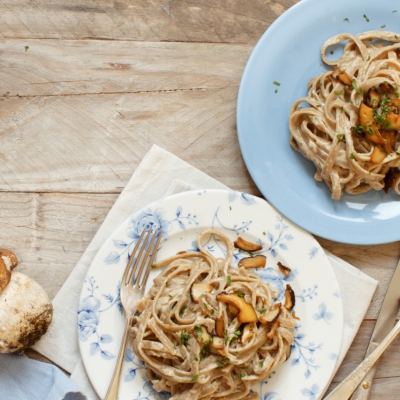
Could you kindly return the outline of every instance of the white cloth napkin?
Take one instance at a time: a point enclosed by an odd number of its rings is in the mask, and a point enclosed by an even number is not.
[[[173,155],[155,145],[154,144],[135,172],[112,208],[92,241],[65,283],[53,301],[54,311],[54,317],[48,333],[34,346],[35,349],[71,374],[71,379],[79,385],[89,400],[97,400],[98,397],[91,386],[84,369],[78,346],[77,323],[77,313],[81,288],[88,269],[97,251],[112,232],[127,218],[133,213],[148,204],[166,195],[195,188],[204,189],[228,189],[227,187]],[[343,299],[345,325],[341,350],[337,364],[338,368],[349,348],[357,332],[376,289],[378,282],[358,270],[346,262],[328,253],[328,258],[337,276]]]

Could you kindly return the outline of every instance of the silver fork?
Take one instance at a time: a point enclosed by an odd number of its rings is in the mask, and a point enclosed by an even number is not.
[[[156,244],[154,245],[155,238],[157,237],[158,229],[152,235],[152,230],[147,231],[144,229],[132,252],[122,278],[120,292],[121,302],[125,313],[126,325],[113,375],[106,395],[105,400],[116,400],[118,397],[120,376],[125,353],[129,330],[134,315],[137,309],[136,305],[136,301],[143,297],[145,287],[153,261],[159,245],[162,235],[162,231],[159,232],[158,238]],[[147,246],[147,250],[143,256],[143,253]],[[141,278],[144,271],[143,279]]]

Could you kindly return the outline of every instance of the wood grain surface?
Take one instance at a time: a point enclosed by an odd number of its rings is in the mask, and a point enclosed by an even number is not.
[[[16,251],[20,260],[20,271],[27,273],[40,283],[53,298],[79,259],[132,174],[153,143],[173,153],[233,189],[260,195],[244,164],[238,144],[236,130],[236,101],[241,75],[255,43],[274,20],[297,1],[293,0],[262,1],[216,0],[159,1],[125,0],[118,1],[2,0],[0,6],[0,230],[1,246]],[[316,238],[322,246],[379,281],[379,286],[364,321],[348,354],[333,380],[331,391],[362,359],[386,290],[400,255],[400,242],[374,246],[353,246]],[[382,357],[374,380],[371,399],[400,399],[400,338],[396,340]],[[30,356],[41,359],[40,355],[29,352]]]

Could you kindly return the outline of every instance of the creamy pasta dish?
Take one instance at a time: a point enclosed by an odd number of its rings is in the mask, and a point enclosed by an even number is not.
[[[349,194],[363,193],[372,189],[388,191],[392,189],[400,195],[400,114],[400,34],[381,31],[369,31],[354,36],[347,33],[337,35],[327,40],[321,48],[321,57],[325,64],[332,67],[331,70],[311,79],[308,85],[308,95],[297,100],[291,108],[289,126],[291,133],[290,144],[305,157],[313,162],[317,170],[314,179],[326,182],[332,192],[332,199],[339,200],[345,190]],[[344,42],[344,54],[335,61],[329,60],[326,54],[332,46]]]
[[[262,247],[238,238],[233,244],[225,235],[213,230],[202,232],[197,239],[198,252],[183,252],[155,264],[155,268],[165,267],[154,280],[154,284],[146,296],[138,302],[139,315],[135,320],[132,332],[134,352],[144,361],[155,390],[170,392],[173,400],[184,399],[196,400],[229,399],[259,399],[259,394],[249,391],[252,384],[266,379],[277,366],[289,357],[293,338],[293,331],[298,319],[293,311],[295,297],[291,286],[287,285],[284,300],[277,302],[279,292],[266,283],[252,269],[266,266],[266,257],[257,253]],[[205,250],[201,244],[209,235],[213,235],[226,246],[226,258],[217,259]],[[236,267],[231,266],[236,246],[247,254]],[[290,274],[290,269],[278,264],[283,274]]]

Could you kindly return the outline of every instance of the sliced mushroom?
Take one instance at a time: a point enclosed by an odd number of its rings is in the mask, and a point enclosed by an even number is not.
[[[400,115],[393,112],[391,113],[390,113],[386,116],[385,121],[390,129],[400,129]]]
[[[262,249],[262,246],[245,240],[240,237],[238,237],[238,239],[233,243],[235,248],[238,248],[247,252],[252,252],[257,251]]]
[[[380,96],[375,90],[371,89],[370,88],[368,95],[368,104],[373,108],[377,108],[380,102]]]
[[[278,318],[280,314],[281,308],[281,303],[276,303],[273,309],[262,315],[259,319],[260,323],[265,324],[271,323],[275,322]]]
[[[295,305],[295,294],[293,290],[289,284],[286,285],[285,296],[285,300],[284,307],[289,311],[293,309]]]
[[[210,340],[210,336],[207,330],[204,326],[195,326],[194,331],[194,335],[196,339],[201,345],[205,345],[209,344]]]
[[[215,328],[215,330],[218,336],[220,337],[224,337],[225,327],[224,320],[222,316],[216,319]]]
[[[229,310],[232,314],[237,315],[239,312],[240,311],[235,305],[228,303],[227,305]]]
[[[348,74],[344,72],[338,75],[339,80],[343,83],[348,86],[352,85],[352,80]]]
[[[385,139],[385,149],[386,153],[394,153],[395,151],[394,147],[396,140],[396,132],[392,130],[393,131],[385,131],[381,132],[382,137]]]
[[[280,322],[278,318],[273,324],[271,329],[269,333],[267,335],[268,339],[272,340],[276,332],[280,325]]]
[[[291,273],[291,269],[285,266],[280,262],[277,263],[277,264],[281,272],[287,277]]]
[[[373,142],[379,144],[385,144],[385,141],[381,135],[376,125],[373,115],[373,109],[369,107],[362,103],[359,110],[360,124],[366,128],[366,137]]]
[[[373,150],[370,158],[370,162],[376,164],[381,164],[384,159],[386,158],[387,154],[377,146],[375,146]]]
[[[217,295],[217,300],[221,302],[232,304],[240,310],[237,316],[237,318],[240,323],[244,323],[257,322],[258,320],[256,313],[252,305],[246,302],[243,297],[239,297],[236,293],[228,294],[226,292],[222,292]]]
[[[212,343],[210,344],[210,348],[211,347],[218,350],[222,350],[224,347],[224,339],[221,337],[217,336],[213,336],[212,339]]]
[[[191,296],[194,302],[198,302],[200,297],[204,294],[207,293],[211,293],[213,289],[214,288],[210,285],[206,284],[198,284],[194,283],[191,288]]]
[[[244,327],[242,334],[241,340],[242,344],[244,344],[254,336],[254,332],[255,326],[254,324],[246,324]]]
[[[238,264],[239,267],[252,268],[264,268],[266,265],[266,257],[263,255],[257,255],[253,257],[246,257],[241,259]]]
[[[285,354],[286,358],[287,361],[288,359],[289,358],[291,354],[292,346],[290,345],[289,344],[286,348]]]

